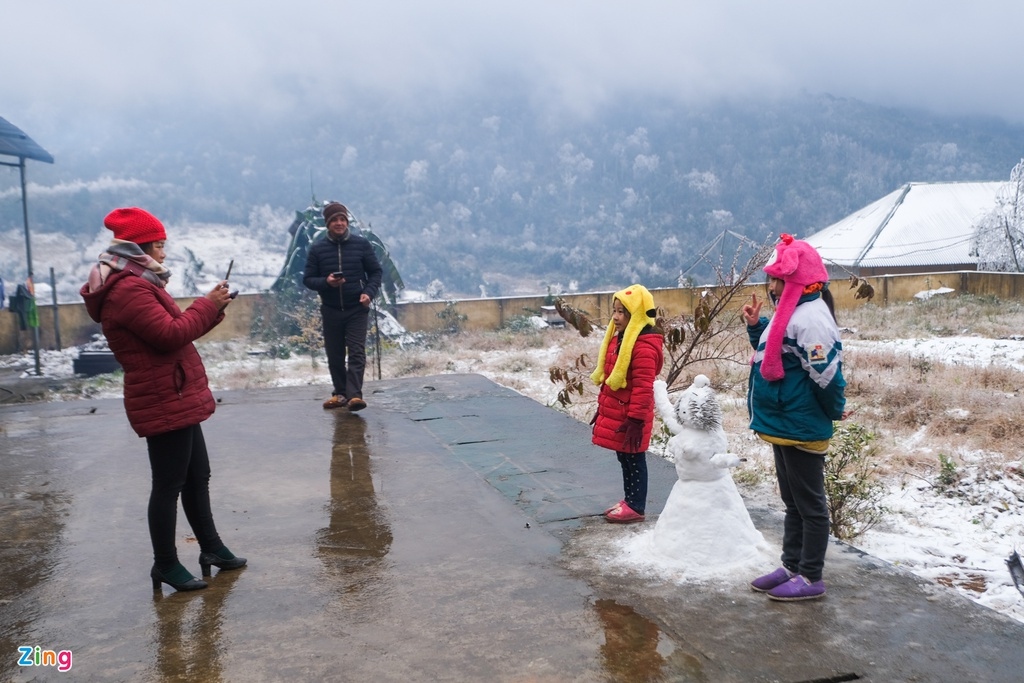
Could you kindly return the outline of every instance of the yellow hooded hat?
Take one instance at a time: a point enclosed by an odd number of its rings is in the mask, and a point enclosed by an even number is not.
[[[635,284],[614,294],[613,298],[620,301],[631,317],[624,331],[622,342],[619,348],[617,359],[610,376],[605,379],[604,370],[607,350],[611,340],[616,333],[614,324],[609,323],[600,351],[596,369],[591,376],[592,381],[597,385],[604,383],[614,390],[620,389],[626,386],[626,377],[634,344],[642,329],[649,325],[654,325],[656,312],[653,296],[643,285]]]

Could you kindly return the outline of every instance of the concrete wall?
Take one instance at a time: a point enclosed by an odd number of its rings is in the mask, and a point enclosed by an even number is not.
[[[39,329],[41,349],[57,349],[55,329],[59,326],[61,347],[65,348],[82,344],[91,340],[93,335],[100,332],[100,325],[90,319],[83,303],[69,303],[56,306],[59,323],[55,324],[54,308],[52,304],[38,306],[40,325]],[[228,307],[225,320],[203,339],[224,340],[247,337],[250,333],[254,308],[260,301],[263,295],[240,295]],[[30,351],[33,347],[33,333],[31,329],[19,330],[18,316],[5,309],[0,312],[0,354],[7,354]],[[178,298],[177,302],[183,310],[193,302],[195,298]]]
[[[871,301],[855,298],[859,288],[853,287],[850,280],[834,279],[830,286],[838,310],[849,309],[870,303],[880,306],[909,301],[919,292],[946,287],[965,293],[1024,301],[1024,274],[961,271],[923,274],[885,276],[865,278],[876,291]],[[466,317],[461,328],[468,330],[491,330],[499,328],[512,317],[537,312],[544,303],[544,296],[459,300],[454,307],[457,313]],[[436,331],[444,328],[445,322],[439,315],[449,304],[439,301],[402,303],[397,306],[397,318],[409,331]],[[714,287],[652,289],[656,305],[672,315],[691,314],[704,291],[723,289]],[[561,297],[573,306],[586,312],[590,317],[604,321],[610,318],[613,292],[566,294]],[[737,314],[753,292],[763,299],[766,295],[765,284],[746,285],[732,301]]]
[[[880,306],[909,301],[919,292],[948,286],[958,292],[1009,300],[1024,300],[1024,274],[961,271],[906,275],[892,275],[866,278],[876,291],[871,303]],[[462,330],[491,330],[500,328],[514,317],[539,313],[544,303],[544,295],[490,299],[466,299],[455,302],[454,312],[466,318],[461,322]],[[211,332],[205,339],[222,340],[247,337],[250,332],[254,310],[265,295],[239,295],[229,307],[225,321]],[[100,331],[99,326],[90,320],[81,302],[57,305],[62,348],[89,342],[92,335]],[[396,308],[396,318],[408,331],[437,331],[445,328],[446,321],[438,315],[449,305],[443,301],[401,303]],[[716,288],[701,287],[692,289],[652,289],[656,304],[672,315],[691,314],[703,291]],[[0,355],[32,350],[32,330],[19,331],[17,317],[6,309],[0,312]],[[562,295],[564,300],[598,320],[605,321],[610,318],[613,291]],[[40,305],[39,309],[41,346],[45,349],[56,349],[53,305]],[[855,299],[856,289],[851,288],[848,281],[837,279],[830,286],[839,310],[867,304],[867,299]],[[764,284],[746,286],[733,301],[737,314],[752,292],[764,297]],[[194,298],[177,299],[182,308],[188,307]]]
[[[469,299],[457,301],[454,306],[455,313],[466,318],[460,323],[463,330],[492,330],[500,328],[511,319],[520,316],[538,314],[545,303],[545,296],[540,295],[497,299]],[[441,315],[450,304],[444,301],[399,303],[396,308],[396,318],[409,331],[435,331],[444,329],[446,322]],[[607,320],[611,315],[611,309],[614,292],[594,292],[578,294],[568,294],[561,297],[573,306],[584,311],[592,318]],[[675,289],[652,290],[657,305],[673,314],[692,311],[694,303],[701,290]]]

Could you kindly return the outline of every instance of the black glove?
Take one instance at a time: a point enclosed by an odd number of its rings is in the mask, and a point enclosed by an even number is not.
[[[640,447],[643,439],[644,425],[643,419],[635,418],[628,418],[615,432],[625,432],[625,445],[629,452],[640,452]]]
[[[595,411],[595,412],[592,418],[589,423],[592,426],[596,425],[596,423],[598,415],[598,411]]]

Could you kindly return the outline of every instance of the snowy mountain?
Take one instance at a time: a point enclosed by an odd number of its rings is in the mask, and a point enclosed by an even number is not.
[[[225,276],[229,263],[233,260],[231,285],[244,293],[266,290],[276,279],[283,265],[289,240],[288,227],[294,218],[294,212],[258,207],[251,213],[248,225],[234,225],[185,221],[178,223],[164,221],[168,233],[166,266],[173,272],[167,290],[176,297],[204,294]],[[77,303],[81,301],[78,291],[97,257],[109,244],[112,234],[101,223],[93,232],[76,235],[32,231],[31,238],[37,297],[46,304],[51,302],[50,267],[54,269],[59,303]],[[9,231],[0,234],[0,276],[11,282],[10,273],[24,272],[25,246],[23,233]]]

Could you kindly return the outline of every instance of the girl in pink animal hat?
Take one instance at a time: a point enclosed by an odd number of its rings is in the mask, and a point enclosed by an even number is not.
[[[749,338],[755,350],[748,386],[748,407],[751,429],[772,447],[780,493],[786,508],[781,567],[752,581],[751,587],[775,600],[789,601],[821,598],[827,592],[822,577],[830,527],[824,480],[825,458],[833,432],[833,421],[845,419],[845,381],[842,374],[842,345],[834,314],[828,274],[818,252],[808,243],[784,233],[764,270],[769,276],[768,290],[777,307],[772,320],[760,316],[761,303],[754,294],[742,310]]]

